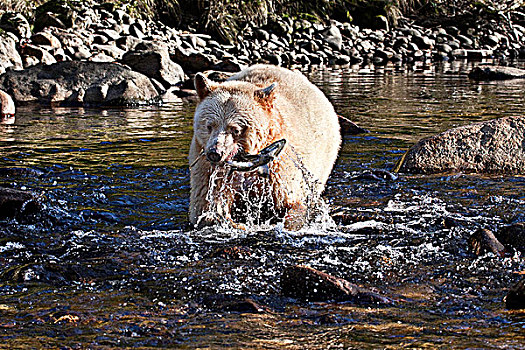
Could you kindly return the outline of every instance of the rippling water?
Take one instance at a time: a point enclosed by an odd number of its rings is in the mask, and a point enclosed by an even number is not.
[[[187,161],[194,104],[190,102],[155,107],[111,110],[21,107],[15,125],[0,125],[0,168],[34,168],[37,172],[0,177],[0,186],[30,190],[41,196],[43,211],[31,217],[0,221],[0,348],[126,348],[251,348],[255,349],[398,348],[525,348],[525,315],[504,309],[502,297],[525,269],[525,262],[518,252],[500,260],[489,253],[479,258],[471,253],[466,240],[479,227],[496,230],[506,224],[525,221],[525,177],[481,176],[463,174],[401,175],[397,181],[356,180],[355,175],[370,169],[391,169],[403,152],[417,140],[457,126],[507,115],[525,115],[525,82],[476,83],[466,78],[467,65],[457,63],[434,66],[418,66],[405,69],[314,69],[305,73],[332,99],[337,111],[371,132],[347,137],[324,196],[339,224],[317,223],[299,232],[289,232],[278,227],[261,230],[237,231],[225,228],[189,229],[187,223],[189,176]],[[398,301],[390,307],[344,303],[305,303],[280,296],[279,279],[284,266],[305,264],[378,291]],[[243,302],[247,297],[266,310],[258,313]]]

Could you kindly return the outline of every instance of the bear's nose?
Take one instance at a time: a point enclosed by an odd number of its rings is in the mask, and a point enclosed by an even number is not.
[[[215,149],[214,149],[207,151],[206,156],[207,158],[210,162],[215,163],[219,162],[221,160],[221,156],[217,153]]]

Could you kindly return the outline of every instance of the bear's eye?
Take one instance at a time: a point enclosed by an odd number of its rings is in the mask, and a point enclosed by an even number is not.
[[[241,129],[232,127],[230,130],[231,134],[235,137],[236,137],[240,136],[241,132]]]

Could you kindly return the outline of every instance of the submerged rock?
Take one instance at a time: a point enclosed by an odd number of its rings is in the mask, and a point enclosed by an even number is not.
[[[487,229],[479,229],[470,237],[469,242],[470,245],[476,255],[481,255],[487,252],[491,252],[500,257],[504,257],[505,253],[505,247],[498,240],[493,233],[493,232]]]
[[[396,181],[398,178],[398,176],[386,170],[380,169],[371,169],[373,170],[368,170],[361,173],[357,175],[352,177],[351,180],[364,180],[385,181]]]
[[[11,218],[28,215],[35,213],[40,209],[40,205],[35,195],[31,192],[7,188],[0,187],[0,219]]]
[[[512,67],[500,66],[480,66],[473,68],[469,74],[469,78],[477,80],[504,80],[521,78],[525,78],[525,70],[517,68]]]
[[[369,130],[360,127],[349,119],[343,116],[339,115],[338,115],[341,133],[341,135],[355,135],[363,133],[369,133]]]
[[[43,175],[45,173],[42,171],[37,169],[27,168],[13,167],[9,168],[5,167],[0,167],[0,176],[3,177],[15,177],[19,176],[30,177],[38,177]]]
[[[282,295],[312,302],[315,301],[326,301],[330,300],[360,302],[369,303],[392,304],[392,300],[379,294],[353,284],[346,280],[335,277],[310,267],[297,265],[287,267],[283,272],[281,278],[281,291]]]
[[[498,239],[507,247],[511,247],[525,254],[525,222],[521,222],[511,225],[505,226],[498,231],[497,235]]]
[[[9,71],[0,77],[0,85],[18,102],[26,102],[39,101],[45,103],[57,103],[63,105],[129,105],[154,103],[158,97],[158,92],[148,77],[119,64],[113,63],[79,62],[61,62],[50,65],[39,65],[28,68],[23,71]]]
[[[524,278],[511,288],[508,293],[504,299],[505,305],[507,309],[525,309],[525,278]]]
[[[247,313],[273,313],[273,310],[269,307],[260,303],[252,298],[232,295],[216,294],[214,295],[210,295],[203,298],[202,303],[204,305],[208,308],[214,310],[230,312]]]
[[[420,140],[403,156],[396,167],[395,172],[419,173],[462,172],[496,174],[525,174],[525,117],[504,117],[496,119],[451,129],[438,135]]]
[[[249,257],[253,254],[250,248],[242,246],[228,246],[226,247],[222,247],[215,250],[211,255],[212,258],[218,258],[227,259],[240,260],[245,259]]]

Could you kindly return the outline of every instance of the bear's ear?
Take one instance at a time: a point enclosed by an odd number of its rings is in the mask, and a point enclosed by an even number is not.
[[[194,81],[195,86],[198,96],[201,101],[209,95],[215,88],[216,87],[214,83],[201,73],[197,73],[195,76]]]
[[[255,91],[254,94],[255,99],[259,101],[261,104],[270,105],[271,105],[274,99],[275,92],[275,88],[279,85],[275,82],[265,88],[261,89]]]

